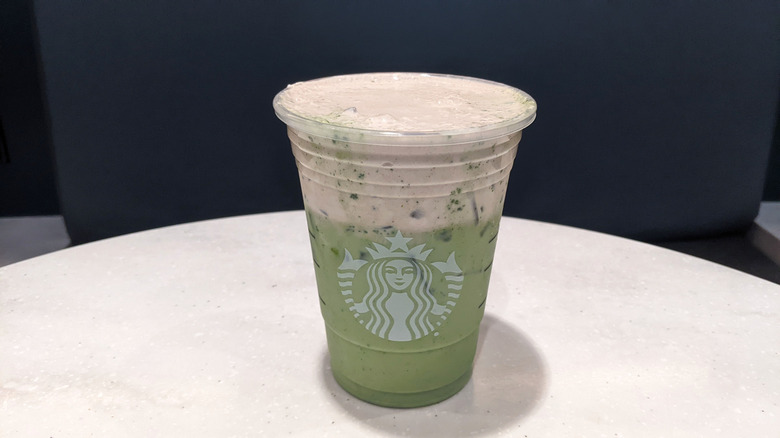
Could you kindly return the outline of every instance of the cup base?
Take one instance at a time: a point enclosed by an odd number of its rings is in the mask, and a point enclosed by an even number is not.
[[[467,372],[448,384],[436,389],[413,393],[401,393],[380,391],[363,386],[334,371],[333,375],[337,383],[345,390],[357,398],[369,403],[381,406],[395,408],[412,408],[430,405],[443,401],[455,395],[467,384],[471,377],[472,370],[470,367]]]

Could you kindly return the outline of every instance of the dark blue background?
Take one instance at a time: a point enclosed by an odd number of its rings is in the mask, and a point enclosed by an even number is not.
[[[780,69],[780,8],[776,1],[645,2],[415,1],[377,2],[355,1],[144,1],[76,2],[68,0],[34,0],[62,209],[72,239],[76,243],[162,225],[228,215],[302,208],[295,167],[282,124],[272,113],[271,98],[288,83],[334,74],[374,71],[421,71],[468,75],[504,82],[528,91],[539,103],[538,120],[525,132],[510,183],[505,214],[566,224],[643,239],[663,239],[706,235],[741,229],[751,224],[760,203],[776,115]]]

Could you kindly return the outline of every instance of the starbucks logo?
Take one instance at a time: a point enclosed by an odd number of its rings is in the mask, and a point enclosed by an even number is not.
[[[357,259],[346,249],[343,261],[338,269],[339,284],[346,304],[353,315],[365,329],[383,339],[394,341],[410,341],[432,334],[438,336],[438,327],[445,323],[456,304],[462,288],[463,273],[455,260],[455,252],[451,253],[447,261],[430,262],[426,260],[433,249],[425,250],[425,243],[409,249],[408,244],[413,239],[404,237],[399,230],[394,237],[388,237],[389,245],[385,246],[377,243],[365,248],[371,260]],[[444,279],[436,284],[446,284],[446,297],[438,301],[431,289],[435,276]]]

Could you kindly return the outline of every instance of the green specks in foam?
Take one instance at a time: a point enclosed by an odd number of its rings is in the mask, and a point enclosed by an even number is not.
[[[452,230],[448,228],[447,228],[437,231],[434,235],[435,239],[445,242],[449,242],[452,238]]]

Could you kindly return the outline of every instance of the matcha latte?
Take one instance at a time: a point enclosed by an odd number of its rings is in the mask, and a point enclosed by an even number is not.
[[[321,310],[324,319],[334,377],[344,389],[364,400],[385,406],[412,407],[438,402],[456,393],[468,382],[476,349],[479,324],[483,315],[506,186],[521,133],[535,118],[536,102],[524,92],[502,84],[465,77],[408,73],[373,73],[331,77],[290,85],[273,99],[276,113],[286,124],[297,163],[307,217]]]

